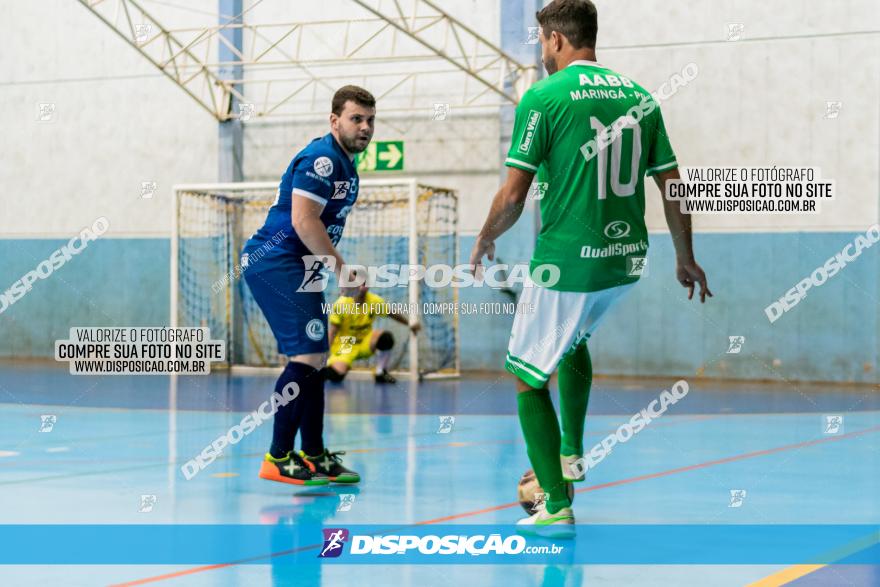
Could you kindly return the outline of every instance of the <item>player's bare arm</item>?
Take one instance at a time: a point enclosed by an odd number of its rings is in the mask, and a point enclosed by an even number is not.
[[[481,266],[484,255],[490,260],[494,260],[495,240],[512,227],[521,216],[534,174],[518,168],[509,167],[506,180],[493,199],[489,213],[483,227],[478,235],[468,263],[476,267]]]
[[[705,302],[707,296],[714,297],[709,289],[704,271],[695,260],[693,252],[692,239],[692,225],[690,216],[681,212],[679,203],[668,200],[664,197],[667,181],[681,179],[677,168],[655,174],[654,179],[661,193],[666,221],[672,237],[676,253],[676,277],[683,287],[688,288],[688,299],[692,299],[696,283],[700,286],[699,294],[701,303]]]
[[[401,324],[405,325],[410,328],[413,333],[418,333],[421,328],[420,322],[416,321],[410,322],[409,318],[401,314],[392,312],[388,314],[388,317],[397,322]]]
[[[292,225],[297,234],[312,254],[319,256],[326,256],[335,259],[335,270],[338,276],[344,265],[344,260],[332,243],[327,233],[327,229],[320,217],[324,205],[303,196],[293,194],[292,201]]]
[[[339,326],[335,324],[330,323],[328,327],[328,342],[331,348],[338,334],[339,330]]]

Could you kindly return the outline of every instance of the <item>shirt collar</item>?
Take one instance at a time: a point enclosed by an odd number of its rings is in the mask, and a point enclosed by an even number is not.
[[[603,67],[601,64],[595,61],[587,60],[575,60],[570,63],[567,67],[575,65],[590,66],[598,66]]]

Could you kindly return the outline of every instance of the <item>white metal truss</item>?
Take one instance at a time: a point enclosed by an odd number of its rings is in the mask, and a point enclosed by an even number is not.
[[[256,4],[220,25],[216,17],[209,26],[178,26],[162,21],[143,7],[144,0],[78,0],[220,121],[325,116],[331,94],[340,86],[350,82],[370,88],[380,102],[382,112],[423,112],[494,107],[516,103],[535,78],[535,67],[522,64],[429,0],[350,0],[353,9],[362,16],[345,20],[290,22],[259,22],[259,11],[251,10]],[[242,28],[242,47],[237,47],[229,40],[232,30]],[[232,112],[233,97],[240,109]],[[219,54],[233,56],[220,62]]]

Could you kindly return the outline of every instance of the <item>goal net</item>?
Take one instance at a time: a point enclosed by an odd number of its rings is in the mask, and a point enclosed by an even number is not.
[[[241,275],[240,252],[246,241],[262,224],[276,196],[277,182],[184,185],[174,186],[171,258],[171,326],[209,326],[212,338],[226,340],[228,365],[267,367],[283,364],[274,336]],[[458,257],[457,218],[457,196],[452,190],[419,184],[416,179],[368,180],[361,180],[357,203],[350,213],[339,249],[347,262],[370,267],[391,264],[429,267],[440,264],[455,267]],[[404,312],[414,312],[423,329],[414,337],[405,326],[384,317],[376,326],[393,332],[396,341],[390,364],[393,370],[419,375],[455,375],[459,370],[458,312],[439,308],[453,308],[458,298],[457,287],[428,287],[423,279],[392,287],[371,290]],[[333,278],[324,293],[328,305],[340,294]],[[354,368],[371,368],[371,361],[358,361]]]

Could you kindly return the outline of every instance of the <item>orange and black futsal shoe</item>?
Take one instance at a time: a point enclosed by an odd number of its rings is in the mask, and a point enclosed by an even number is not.
[[[316,456],[307,456],[301,450],[300,454],[306,463],[313,466],[318,474],[325,475],[331,482],[343,484],[354,484],[359,482],[360,478],[359,474],[343,466],[339,455],[345,454],[345,451],[331,452],[325,448],[323,454]]]
[[[285,458],[277,459],[267,453],[261,465],[259,477],[264,479],[297,485],[313,486],[320,485],[327,485],[330,481],[327,476],[317,472],[314,464],[305,461],[292,450]]]

